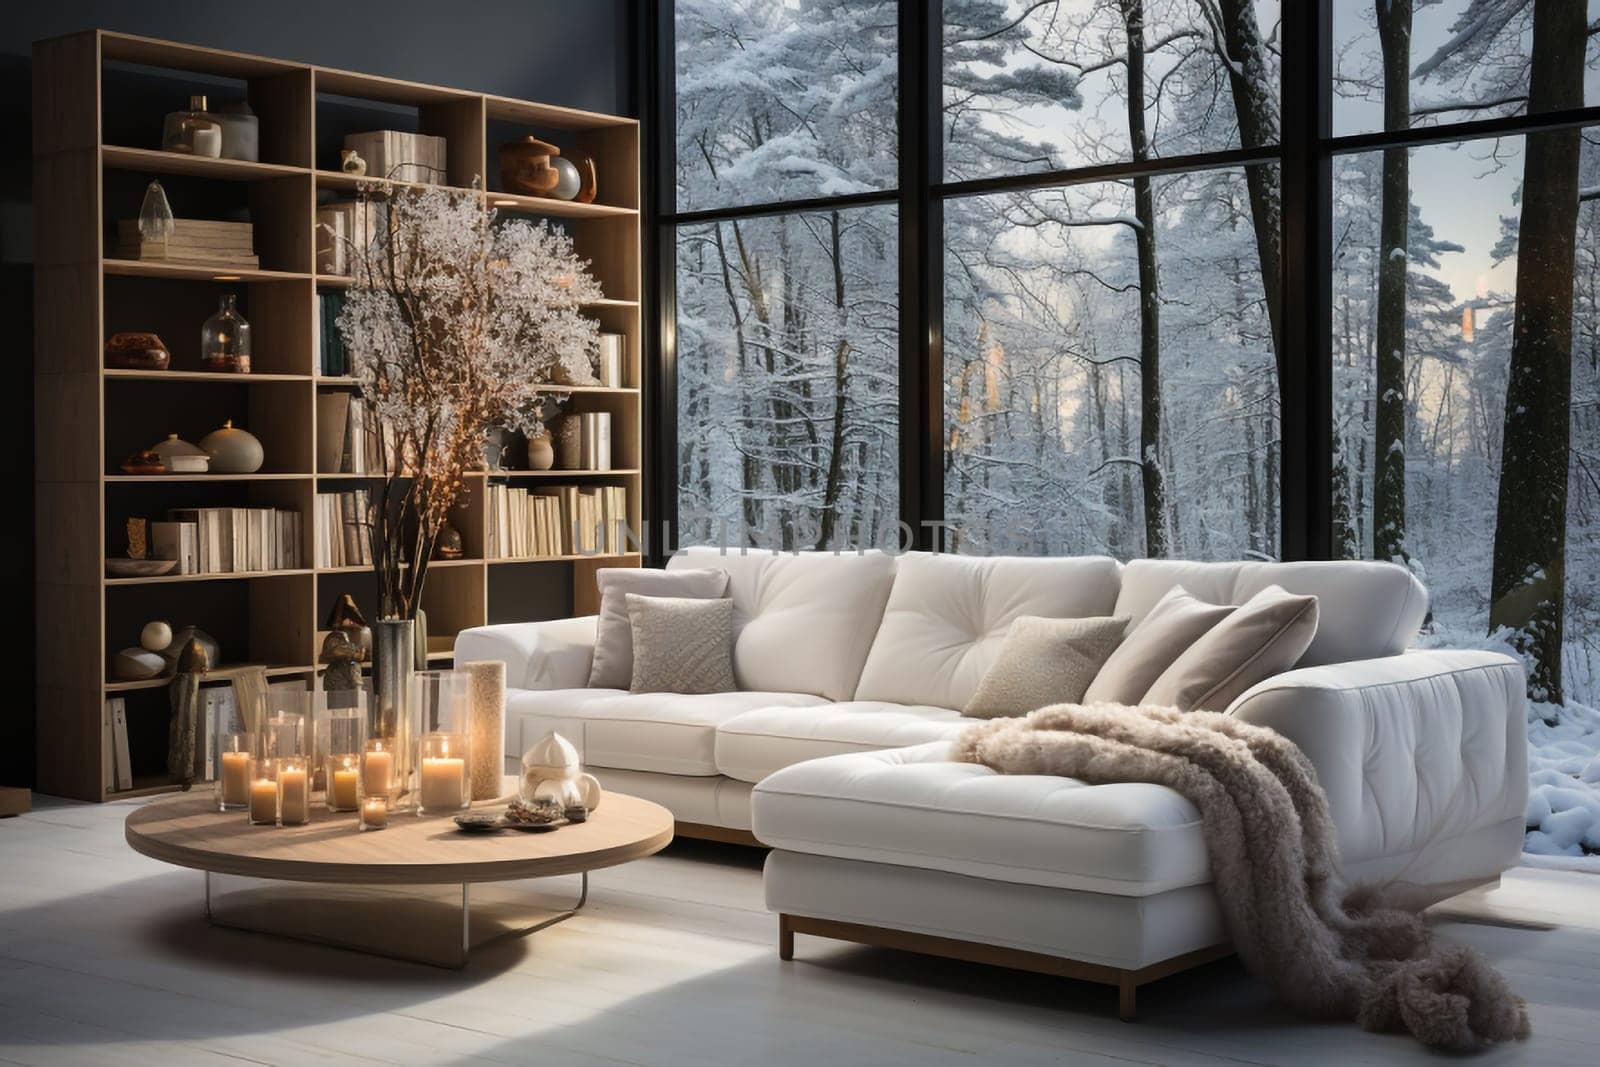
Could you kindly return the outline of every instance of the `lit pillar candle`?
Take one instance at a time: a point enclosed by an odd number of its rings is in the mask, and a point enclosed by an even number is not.
[[[385,750],[382,742],[375,742],[373,748],[365,753],[362,771],[362,790],[365,795],[387,797],[390,787],[393,764],[393,753]]]
[[[277,784],[271,778],[258,778],[251,783],[249,801],[249,819],[251,823],[266,824],[277,822]]]
[[[246,806],[249,800],[250,778],[250,753],[235,751],[228,751],[221,754],[222,770],[221,774],[222,782],[221,802],[224,806],[241,808]]]
[[[304,767],[286,767],[279,771],[278,780],[280,815],[281,821],[288,826],[308,823],[310,815],[310,792],[308,774]]]
[[[382,829],[387,825],[387,800],[381,796],[369,797],[362,802],[360,810],[359,829],[364,831]]]
[[[449,756],[449,741],[442,741],[439,750],[440,755],[423,758],[420,791],[420,806],[427,813],[457,810],[464,806],[465,793],[464,788],[466,769],[464,758]]]
[[[345,757],[341,766],[337,766],[333,769],[328,786],[329,807],[336,811],[352,811],[358,808],[358,773],[353,764],[353,760]]]

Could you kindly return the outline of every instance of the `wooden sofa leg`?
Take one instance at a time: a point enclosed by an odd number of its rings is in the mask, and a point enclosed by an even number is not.
[[[1136,994],[1137,986],[1132,972],[1124,970],[1120,973],[1118,985],[1119,999],[1118,1013],[1121,1020],[1125,1022],[1134,1022],[1136,1017]]]
[[[779,955],[781,960],[788,961],[792,960],[794,955],[794,932],[790,915],[780,913],[778,917],[779,921]]]

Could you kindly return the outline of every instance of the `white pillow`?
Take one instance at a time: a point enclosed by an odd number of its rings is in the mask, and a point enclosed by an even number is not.
[[[631,625],[634,657],[629,689],[635,693],[660,692],[699,694],[730,692],[736,688],[733,667],[733,604],[729,598],[686,598],[643,596],[629,593],[625,599]]]
[[[729,582],[727,572],[718,569],[668,571],[636,568],[601,568],[596,573],[600,602],[593,659],[588,683],[590,687],[626,689],[630,687],[633,671],[633,640],[626,599],[627,594],[699,599],[721,598]]]
[[[981,718],[1016,717],[1053,704],[1079,702],[1092,679],[1123,638],[1129,619],[1125,617],[1099,617],[1068,619],[1021,616],[1012,621],[998,655],[962,712],[965,717]]]
[[[1313,641],[1318,623],[1318,600],[1316,596],[1291,594],[1274,584],[1261,590],[1186,649],[1143,696],[1143,703],[1192,710],[1224,711],[1239,695],[1258,682],[1293,668]]]
[[[1235,610],[1233,606],[1212,604],[1196,598],[1180,586],[1174,586],[1158,601],[1108,658],[1082,697],[1084,703],[1106,702],[1127,705],[1138,705],[1161,675],[1193,644]]]

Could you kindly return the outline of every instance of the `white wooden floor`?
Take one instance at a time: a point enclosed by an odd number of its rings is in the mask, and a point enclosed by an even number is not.
[[[1439,1062],[1403,1037],[1366,1035],[1353,1026],[1306,1024],[1287,1015],[1231,960],[1147,987],[1140,995],[1141,1022],[1120,1023],[1108,988],[799,938],[793,964],[776,959],[774,920],[762,908],[758,856],[746,850],[685,843],[651,859],[595,875],[589,909],[573,920],[523,941],[488,949],[464,972],[449,972],[208,927],[201,913],[201,876],[136,856],[121,840],[127,805],[68,805],[41,799],[41,811],[0,822],[0,1063],[38,1064],[262,1062],[299,1064],[484,1062],[552,1064],[1129,1064],[1357,1064]],[[1471,906],[1519,922],[1576,922],[1544,930],[1444,921],[1442,935],[1475,945],[1499,965],[1532,1005],[1534,1038],[1478,1057],[1476,1064],[1593,1063],[1600,1025],[1600,880],[1547,882],[1520,873],[1497,898]]]

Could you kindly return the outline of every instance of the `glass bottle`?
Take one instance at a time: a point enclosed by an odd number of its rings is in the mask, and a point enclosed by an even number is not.
[[[220,297],[218,311],[205,322],[202,329],[201,348],[201,361],[204,369],[210,371],[249,373],[251,369],[251,326],[237,310],[235,293],[229,292]]]
[[[207,98],[203,95],[192,95],[187,109],[169,113],[164,120],[162,146],[164,150],[213,158],[220,158],[222,145],[222,128],[207,111]]]
[[[165,245],[172,235],[174,228],[174,218],[169,202],[159,181],[152,180],[148,186],[143,200],[138,221],[138,232],[141,243],[158,243]]]

